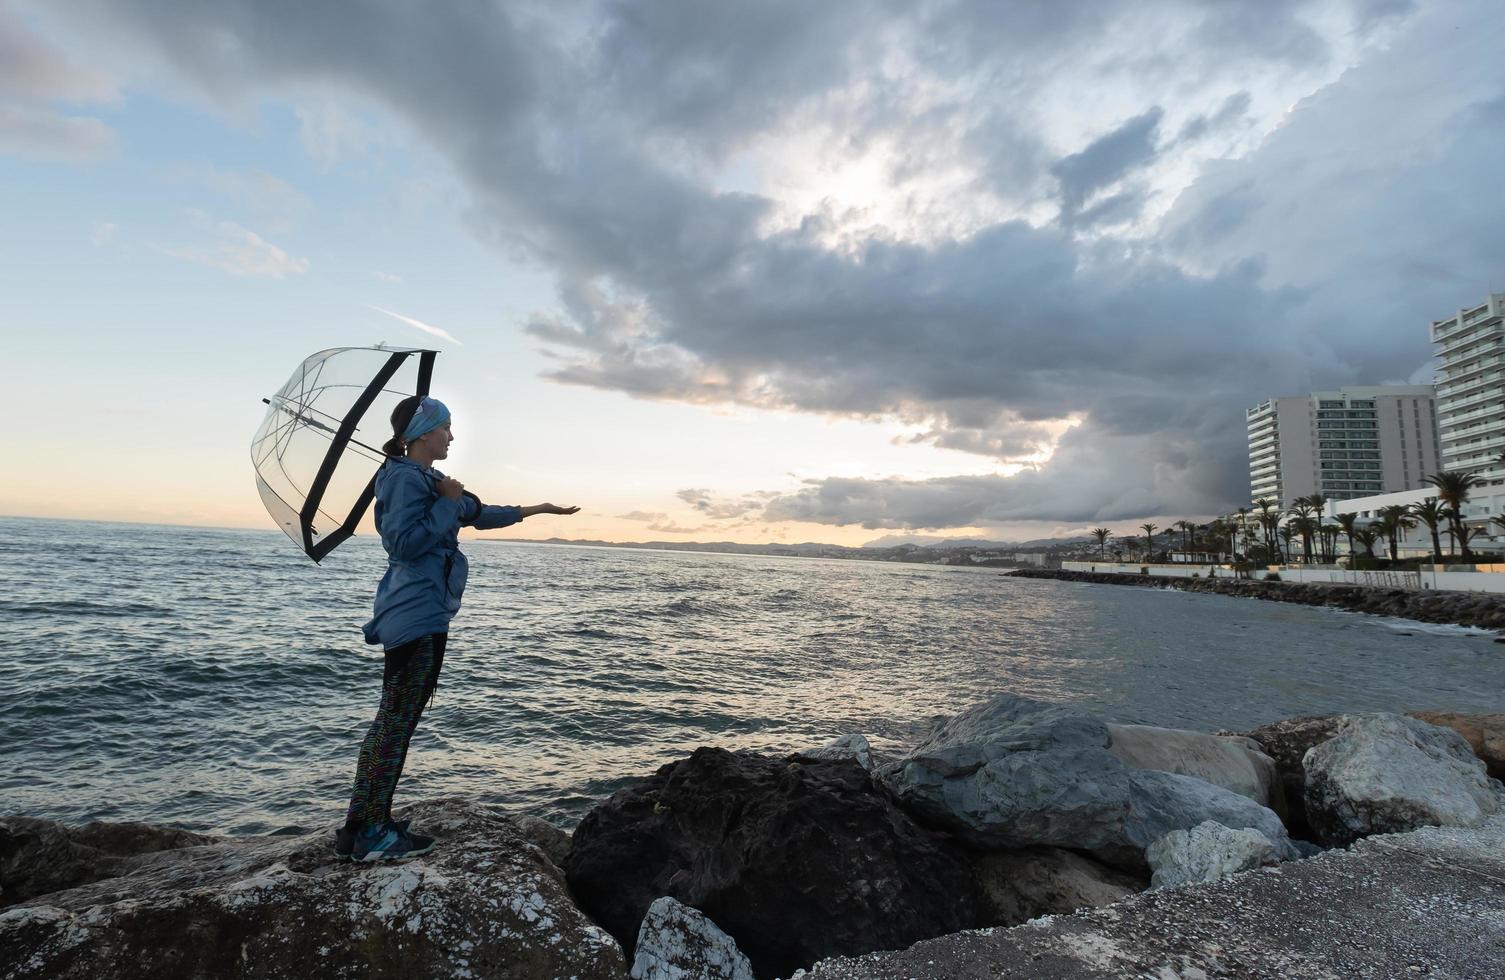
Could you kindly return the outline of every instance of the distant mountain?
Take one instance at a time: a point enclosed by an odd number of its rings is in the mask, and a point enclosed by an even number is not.
[[[990,548],[1015,547],[1015,542],[970,538],[955,538],[926,535],[886,535],[861,545],[865,549],[877,549],[903,546],[956,548],[967,547]]]

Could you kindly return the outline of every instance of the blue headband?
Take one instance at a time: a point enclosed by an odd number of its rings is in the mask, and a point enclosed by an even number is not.
[[[436,399],[425,396],[420,402],[402,436],[405,441],[411,441],[422,436],[444,424],[450,420],[450,412],[444,404]]]

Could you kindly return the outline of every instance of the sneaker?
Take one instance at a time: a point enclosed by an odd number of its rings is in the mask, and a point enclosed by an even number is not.
[[[413,834],[391,822],[384,825],[363,829],[356,837],[351,859],[358,862],[374,862],[388,860],[399,860],[419,856],[432,850],[436,841],[430,837]]]
[[[358,829],[352,829],[347,825],[336,830],[335,837],[335,849],[336,859],[341,862],[351,861],[358,833]],[[410,824],[410,820],[405,819],[395,822],[394,826],[401,832],[406,832]]]

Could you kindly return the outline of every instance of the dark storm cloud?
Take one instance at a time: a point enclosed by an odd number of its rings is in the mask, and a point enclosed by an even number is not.
[[[1156,138],[1164,110],[1156,106],[1122,124],[1110,132],[1096,139],[1080,151],[1062,158],[1050,167],[1050,173],[1059,180],[1063,214],[1070,216],[1075,215],[1094,192],[1113,184],[1154,159]]]
[[[1358,31],[1402,23],[1406,4],[1294,2],[1013,4],[938,2],[917,5],[763,4],[450,5],[67,0],[121,45],[143,42],[201,88],[227,100],[343,92],[384,106],[449,161],[473,195],[468,218],[479,235],[542,264],[559,280],[559,307],[536,314],[527,328],[562,357],[555,379],[643,396],[922,420],[932,442],[1006,460],[1031,454],[1050,419],[1079,418],[1046,466],[1014,476],[912,481],[823,480],[759,504],[769,517],[888,527],[941,527],[1028,519],[1103,520],[1227,509],[1245,493],[1242,408],[1268,395],[1411,375],[1426,357],[1425,322],[1482,294],[1505,233],[1493,177],[1504,149],[1488,108],[1500,94],[1500,26],[1488,3],[1474,2],[1427,19],[1306,102],[1250,156],[1209,166],[1173,207],[1164,235],[1145,242],[1076,235],[1134,219],[1146,200],[1145,176],[1176,144],[1238,125],[1252,101],[1239,93],[1168,124],[1174,101],[1210,71],[1296,70],[1333,56],[1312,25],[1315,8],[1348,15]],[[838,133],[832,153],[857,152],[881,139],[905,147],[897,166],[923,172],[956,146],[971,156],[979,184],[1031,205],[1058,193],[1065,221],[1043,225],[1007,220],[932,239],[851,230],[823,209],[769,231],[779,202],[758,194],[716,191],[716,167],[747,142],[795,117]],[[1164,89],[1074,147],[1051,147],[1026,112],[1047,78],[1072,72],[1109,41]],[[1456,274],[1444,287],[1415,289],[1423,259]],[[1172,52],[1159,43],[1166,24],[1186,26],[1196,44]],[[927,101],[914,101],[918,71],[928,72]]]
[[[1217,110],[1211,114],[1195,116],[1184,125],[1178,136],[1179,141],[1186,142],[1197,140],[1210,133],[1244,120],[1252,104],[1250,93],[1246,91],[1240,91],[1229,96]]]

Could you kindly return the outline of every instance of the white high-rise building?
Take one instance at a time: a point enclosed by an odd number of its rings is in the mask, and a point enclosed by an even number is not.
[[[1246,411],[1252,500],[1267,498],[1283,509],[1290,509],[1298,498],[1320,492],[1333,501],[1422,487],[1425,477],[1441,469],[1432,385],[1348,387],[1301,396],[1272,398]]]
[[[1483,304],[1431,323],[1431,336],[1440,362],[1436,382],[1438,424],[1442,451],[1442,465],[1445,470],[1474,473],[1494,486],[1505,480],[1505,378],[1505,294],[1491,294]]]

